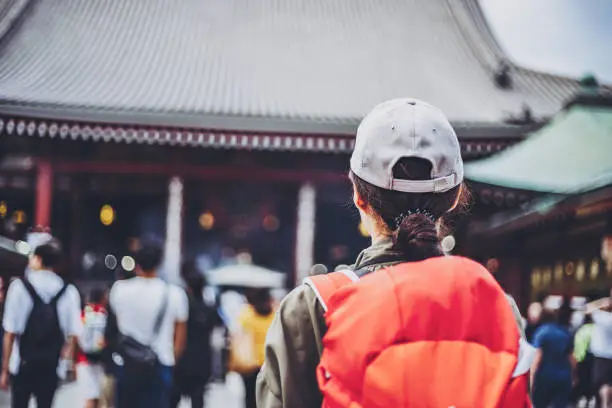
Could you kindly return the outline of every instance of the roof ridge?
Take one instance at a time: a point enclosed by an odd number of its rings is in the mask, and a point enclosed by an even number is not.
[[[0,1],[0,49],[3,44],[10,33],[22,20],[27,10],[37,0],[8,0]]]
[[[463,38],[466,44],[473,54],[475,58],[482,66],[485,71],[493,72],[499,63],[504,60],[509,61],[510,59],[501,47],[492,32],[477,0],[446,0],[447,7],[457,25],[457,29]]]
[[[483,39],[490,49],[498,58],[508,60],[510,59],[508,55],[497,39],[497,38],[493,32],[478,0],[461,0],[464,4],[480,33]]]

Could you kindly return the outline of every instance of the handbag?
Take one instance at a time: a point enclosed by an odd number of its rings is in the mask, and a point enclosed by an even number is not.
[[[120,355],[123,361],[123,367],[126,373],[141,376],[151,376],[156,373],[159,363],[157,353],[153,350],[152,345],[158,337],[161,327],[168,305],[168,288],[166,286],[161,307],[156,317],[151,338],[148,344],[144,344],[135,339],[131,336],[120,333],[118,337],[117,348]]]

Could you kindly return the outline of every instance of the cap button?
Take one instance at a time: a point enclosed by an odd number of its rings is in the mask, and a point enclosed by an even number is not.
[[[413,105],[416,105],[416,101],[412,100],[410,100],[406,102],[408,103],[407,104],[415,106]]]

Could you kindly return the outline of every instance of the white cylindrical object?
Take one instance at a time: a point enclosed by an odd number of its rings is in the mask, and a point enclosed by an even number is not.
[[[183,180],[179,177],[172,177],[169,184],[169,190],[167,211],[166,218],[166,231],[164,255],[164,259],[162,269],[164,277],[168,282],[178,284],[180,281],[180,273],[182,253],[182,235],[183,213]]]
[[[314,248],[315,228],[316,206],[316,189],[312,184],[308,183],[301,186],[298,196],[297,223],[295,260],[296,264],[296,283],[300,283],[305,278],[309,276],[309,272],[314,263]]]

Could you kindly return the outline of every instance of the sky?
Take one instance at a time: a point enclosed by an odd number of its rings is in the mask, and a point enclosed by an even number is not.
[[[523,66],[579,78],[586,73],[593,73],[602,82],[612,84],[612,0],[479,0],[491,27],[501,45],[514,61]]]

